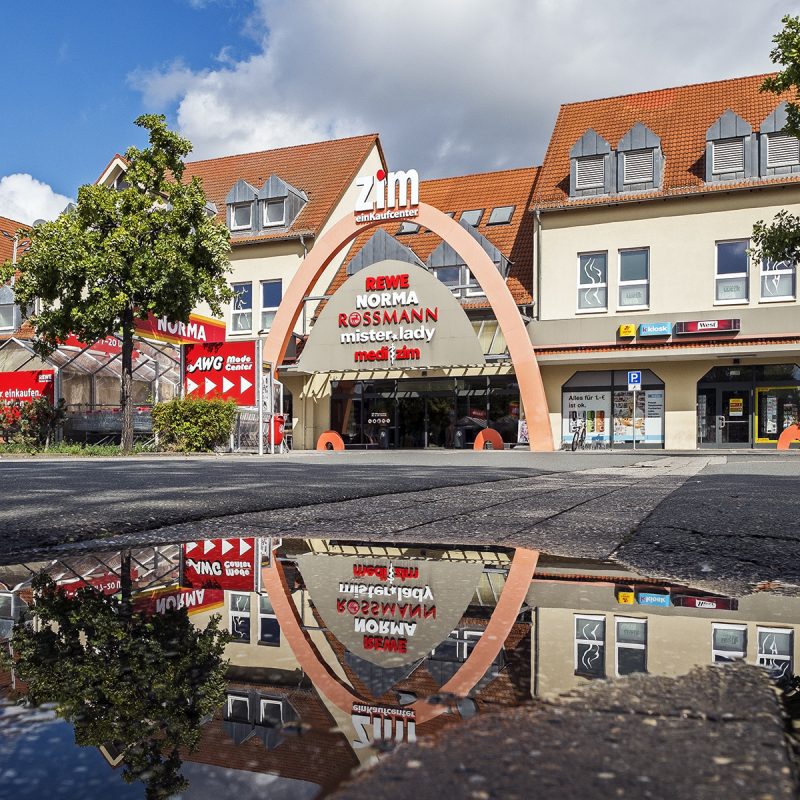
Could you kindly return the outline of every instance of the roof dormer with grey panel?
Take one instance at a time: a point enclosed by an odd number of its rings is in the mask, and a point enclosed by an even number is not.
[[[763,177],[770,177],[800,173],[800,140],[784,131],[788,119],[787,110],[787,103],[783,102],[772,111],[761,124],[759,134],[759,174]]]
[[[352,275],[363,269],[381,261],[390,260],[405,262],[416,265],[424,266],[414,252],[409,248],[403,245],[383,230],[379,228],[350,261],[347,266],[347,274]]]
[[[233,186],[226,197],[226,216],[228,228],[234,236],[243,235],[251,235],[258,230],[257,225],[257,207],[258,190],[243,179],[239,179]]]
[[[615,186],[615,165],[609,143],[593,129],[588,129],[570,150],[570,197],[579,197],[610,194]]]
[[[511,263],[488,239],[481,234],[470,224],[463,220],[458,223],[477,241],[493,262],[502,276],[507,278]],[[442,241],[440,245],[431,253],[426,263],[428,268],[432,270],[439,268],[451,266],[466,266],[466,260],[456,252],[448,242]]]
[[[753,177],[756,172],[754,168],[757,164],[757,141],[749,123],[729,108],[706,131],[706,159],[705,172],[706,182],[715,182],[745,180]]]
[[[664,162],[660,137],[641,122],[636,122],[620,141],[617,147],[617,193],[650,190],[660,188]]]
[[[308,201],[308,197],[306,193],[273,174],[264,184],[258,194],[259,207],[258,222],[263,232],[282,232],[290,228]]]

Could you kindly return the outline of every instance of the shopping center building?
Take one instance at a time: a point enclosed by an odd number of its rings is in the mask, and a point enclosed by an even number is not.
[[[787,109],[781,98],[758,91],[764,75],[562,105],[542,166],[423,181],[413,169],[390,172],[377,134],[188,163],[185,176],[202,178],[211,213],[230,229],[233,302],[224,315],[228,341],[262,339],[273,366],[277,365],[295,449],[313,448],[323,433],[333,432],[350,448],[470,447],[481,431],[494,428],[507,446],[531,441],[536,449],[560,448],[585,429],[587,447],[601,448],[671,448],[774,446],[781,431],[800,420],[800,342],[795,263],[755,263],[748,253],[754,223],[800,209],[800,142],[782,133]],[[99,179],[112,187],[125,179],[125,159],[114,157]],[[641,372],[641,392],[628,392],[627,371]],[[15,317],[0,338],[25,339]],[[143,368],[142,400],[155,397]],[[86,396],[74,389],[67,403],[86,402]]]

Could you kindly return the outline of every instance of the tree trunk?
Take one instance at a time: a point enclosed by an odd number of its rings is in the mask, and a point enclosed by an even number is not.
[[[121,435],[121,452],[130,453],[133,448],[133,408],[132,385],[133,319],[133,310],[129,306],[124,313],[122,323],[121,387],[122,426]]]

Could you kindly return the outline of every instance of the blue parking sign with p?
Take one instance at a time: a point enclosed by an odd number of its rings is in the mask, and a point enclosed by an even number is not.
[[[628,382],[629,386],[641,386],[641,371],[637,370],[638,371],[628,371]]]

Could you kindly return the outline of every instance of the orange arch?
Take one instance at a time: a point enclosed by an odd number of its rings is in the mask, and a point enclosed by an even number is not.
[[[795,424],[789,426],[783,430],[778,440],[777,447],[778,450],[788,450],[792,442],[800,438],[800,425]]]
[[[474,444],[474,450],[484,450],[487,443],[491,444],[493,450],[503,450],[505,445],[503,440],[499,432],[491,428],[485,428],[477,434]]]
[[[335,431],[329,430],[321,434],[316,444],[316,451],[337,450],[344,450],[345,448],[344,442],[341,436]],[[330,448],[326,445],[331,445]]]
[[[513,363],[528,426],[531,450],[552,452],[553,442],[545,392],[536,356],[524,323],[503,277],[477,241],[455,221],[434,207],[420,202],[414,221],[422,227],[428,228],[453,247],[464,259],[489,301],[504,337]],[[330,262],[363,230],[381,225],[381,221],[357,225],[354,215],[347,215],[318,240],[297,271],[285,293],[265,342],[264,360],[274,365],[281,364],[305,298]]]
[[[483,634],[466,660],[451,679],[441,687],[440,692],[466,695],[479,682],[497,656],[511,631],[525,600],[538,562],[539,552],[518,547],[515,553],[502,592]],[[331,669],[307,635],[300,615],[287,584],[282,564],[274,557],[268,566],[262,567],[262,586],[269,597],[284,638],[304,672],[320,692],[345,713],[350,714],[354,703],[361,703],[365,700],[352,692]],[[429,704],[419,699],[411,707],[415,711],[417,723],[425,722],[445,712],[446,706]]]

